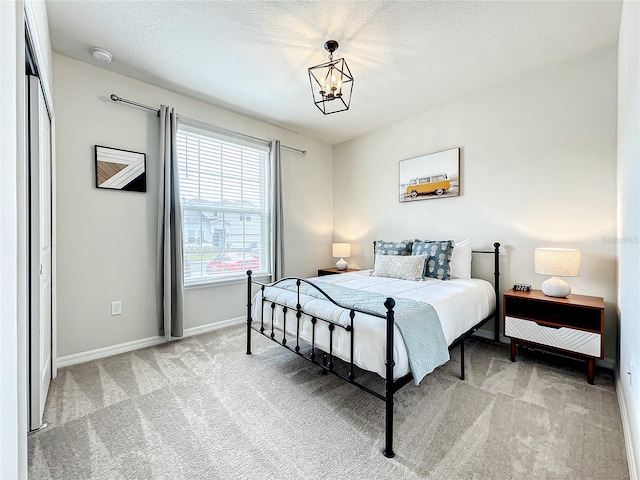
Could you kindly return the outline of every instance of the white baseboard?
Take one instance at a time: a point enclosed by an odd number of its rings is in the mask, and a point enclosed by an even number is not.
[[[622,423],[627,457],[630,477],[631,480],[639,480],[640,466],[637,462],[640,462],[640,457],[636,458],[637,454],[634,450],[633,441],[626,404],[621,385],[622,380],[620,379],[618,370],[616,367],[615,374],[615,378],[616,392],[618,400]]]
[[[480,329],[475,332],[474,332],[473,336],[475,336],[491,340],[494,340],[494,333],[492,330]],[[502,343],[510,343],[510,339],[501,335],[499,335],[499,342]]]
[[[603,360],[596,359],[596,366],[606,369],[615,371],[616,367],[615,362],[614,360],[607,358],[601,359]]]
[[[57,358],[57,368],[61,368],[90,361],[157,345],[167,342],[166,337],[155,336],[101,348],[69,355]],[[183,331],[183,338],[201,334],[236,325],[246,322],[246,317],[239,317],[200,326],[188,328]],[[179,339],[175,337],[171,340]]]
[[[208,324],[196,327],[185,329],[183,333],[183,337],[188,337],[192,336],[206,333],[224,328],[241,324],[246,322],[246,316],[241,316],[243,317],[238,317]]]
[[[57,365],[58,369],[73,365],[82,363],[110,356],[135,350],[145,348],[163,343],[166,341],[164,337],[156,336],[106,347],[59,357],[57,359]]]

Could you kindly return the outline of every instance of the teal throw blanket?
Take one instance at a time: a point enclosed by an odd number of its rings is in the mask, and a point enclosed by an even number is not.
[[[408,299],[395,299],[394,315],[395,323],[403,338],[408,355],[411,370],[416,386],[428,374],[448,361],[450,357],[448,348],[437,313],[433,307],[429,304]],[[336,302],[347,308],[353,308],[377,313],[386,316],[387,311],[384,305],[387,296],[377,293],[358,290],[320,281],[312,281],[313,284],[320,288]],[[327,298],[316,289],[302,281],[299,293],[321,299]],[[292,291],[297,291],[296,280],[285,280],[276,286],[280,288]],[[386,334],[384,329],[380,334]]]

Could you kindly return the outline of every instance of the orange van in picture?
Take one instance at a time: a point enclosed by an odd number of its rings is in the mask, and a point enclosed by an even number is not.
[[[446,174],[437,174],[428,177],[424,177],[413,179],[411,181],[407,187],[406,194],[414,198],[420,195],[432,194],[441,195],[451,188],[451,185]]]

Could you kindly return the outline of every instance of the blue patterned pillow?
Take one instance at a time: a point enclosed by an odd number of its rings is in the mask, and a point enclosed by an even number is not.
[[[398,242],[392,242],[380,240],[376,240],[374,243],[374,255],[396,255],[407,256],[412,254],[412,250],[413,240],[405,240]]]
[[[412,255],[428,255],[423,274],[423,278],[429,277],[447,281],[450,277],[450,262],[454,244],[452,240],[446,241],[414,241],[412,249]]]

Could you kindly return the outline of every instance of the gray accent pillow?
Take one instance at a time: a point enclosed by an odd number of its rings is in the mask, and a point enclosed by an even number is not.
[[[427,259],[427,255],[391,255],[377,254],[375,258],[375,266],[371,276],[395,278],[406,280],[422,280],[425,263]]]

